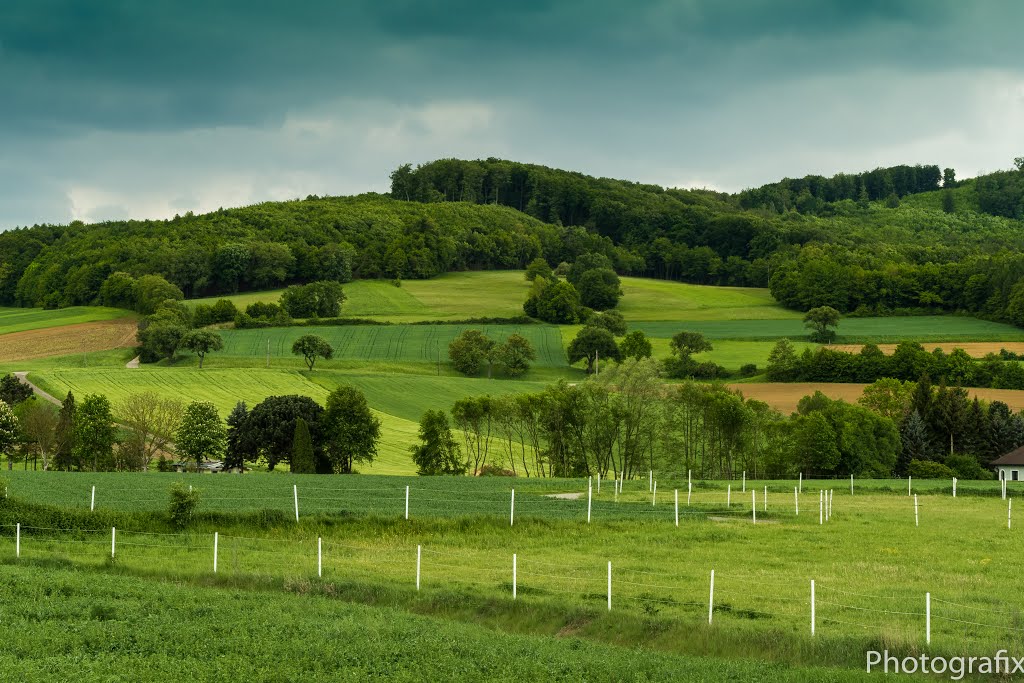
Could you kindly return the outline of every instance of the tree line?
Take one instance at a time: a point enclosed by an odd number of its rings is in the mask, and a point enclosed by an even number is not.
[[[31,389],[10,375],[0,379],[0,454],[8,454],[8,468],[19,458],[27,469],[31,460],[33,469],[79,471],[141,471],[172,468],[177,458],[179,466],[199,467],[210,461],[222,462],[225,470],[259,466],[272,470],[284,464],[297,473],[351,473],[356,464],[373,462],[380,436],[380,423],[370,410],[361,391],[344,385],[328,393],[323,407],[307,395],[270,396],[250,409],[240,401],[224,420],[212,403],[201,401],[184,402],[151,392],[135,393],[114,405],[105,395],[88,394],[79,401],[70,391],[59,407],[33,396]]]
[[[770,354],[766,372],[768,380],[780,382],[844,382],[869,383],[884,378],[893,378],[906,381],[915,381],[923,375],[953,386],[1024,390],[1024,370],[1016,356],[1005,351],[1001,354],[989,353],[982,359],[976,360],[959,347],[947,353],[938,347],[929,353],[919,342],[903,342],[898,344],[892,355],[886,355],[875,344],[865,344],[858,353],[853,353],[821,347],[813,351],[808,348],[798,355],[789,339],[777,341]]]
[[[420,442],[411,452],[420,474],[496,474],[550,477],[637,477],[652,471],[677,477],[738,478],[743,471],[750,477],[854,476],[882,478],[898,475],[974,478],[991,478],[986,466],[992,459],[1024,443],[1024,418],[1000,402],[967,401],[963,390],[885,379],[871,386],[856,405],[830,399],[819,392],[800,401],[798,411],[789,417],[723,386],[690,382],[668,386],[661,381],[658,362],[650,359],[626,359],[576,385],[560,382],[541,392],[464,398],[455,403],[448,414],[431,409],[420,420]]]

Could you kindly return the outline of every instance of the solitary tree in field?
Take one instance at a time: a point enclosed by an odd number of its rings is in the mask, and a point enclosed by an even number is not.
[[[837,334],[833,328],[838,326],[841,313],[828,305],[810,309],[805,315],[803,321],[806,327],[812,328],[811,341],[824,344],[832,342]]]
[[[223,457],[226,440],[226,429],[218,414],[215,406],[209,402],[192,402],[186,408],[176,434],[175,442],[178,454],[187,460],[196,462],[197,466],[201,465],[205,458],[214,459]]]
[[[223,341],[221,335],[209,330],[197,329],[189,331],[180,342],[180,347],[192,351],[197,354],[199,361],[199,368],[202,369],[205,355],[211,351],[218,351],[223,349]]]
[[[611,332],[605,329],[587,326],[583,328],[572,341],[568,348],[568,358],[570,363],[574,363],[580,360],[586,360],[587,366],[586,370],[589,374],[594,371],[595,361],[599,363],[600,359],[617,360],[621,358],[620,351]]]
[[[323,338],[316,335],[308,334],[300,337],[295,341],[292,347],[292,353],[295,355],[302,355],[310,371],[312,371],[317,358],[323,358],[329,361],[333,356],[333,350],[329,343]]]

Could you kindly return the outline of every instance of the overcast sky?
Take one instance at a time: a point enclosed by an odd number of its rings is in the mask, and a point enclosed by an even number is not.
[[[394,166],[445,157],[500,157],[671,186],[704,186],[733,191],[790,176],[860,170],[899,163],[933,163],[956,168],[960,178],[1007,167],[1024,152],[1024,1],[610,0],[488,2],[479,0],[3,0],[0,4],[0,228],[77,219],[154,218],[298,196],[386,191]]]

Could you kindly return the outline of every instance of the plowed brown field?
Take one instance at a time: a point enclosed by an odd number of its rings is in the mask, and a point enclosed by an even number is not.
[[[800,399],[804,396],[820,391],[831,398],[854,402],[860,397],[866,384],[840,383],[766,383],[762,384],[731,384],[730,388],[738,390],[747,398],[759,400],[784,413],[794,412]],[[1004,402],[1014,411],[1024,409],[1024,391],[997,389],[968,389],[969,395],[988,401],[1000,400]]]
[[[69,325],[0,335],[0,362],[8,362],[130,347],[136,344],[137,321],[129,319],[107,321]]]

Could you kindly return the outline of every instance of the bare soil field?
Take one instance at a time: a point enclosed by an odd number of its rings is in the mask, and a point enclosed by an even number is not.
[[[866,384],[842,383],[765,383],[763,384],[731,384],[729,388],[741,391],[745,398],[759,400],[784,413],[795,412],[800,399],[804,396],[820,391],[831,398],[844,400],[853,404],[862,394]],[[1015,411],[1024,410],[1024,391],[999,389],[969,388],[968,392],[972,398],[976,396],[985,401],[1002,401]]]
[[[77,324],[18,332],[3,335],[0,339],[0,362],[7,362],[98,351],[102,351],[133,346],[136,342],[137,321],[132,318],[115,320]]]
[[[926,350],[931,351],[940,347],[946,354],[956,348],[960,348],[967,352],[972,358],[981,358],[990,353],[998,353],[1002,349],[1016,353],[1024,353],[1024,342],[954,342],[936,343],[922,343]],[[833,350],[854,353],[859,353],[863,347],[859,344],[838,344],[827,347]],[[896,349],[897,344],[878,344],[879,348],[887,355],[891,355]]]

